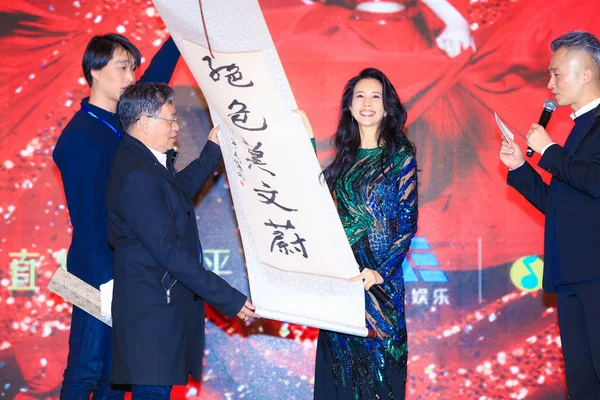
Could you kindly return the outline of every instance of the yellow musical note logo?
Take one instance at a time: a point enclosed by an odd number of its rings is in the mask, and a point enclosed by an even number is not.
[[[543,262],[537,255],[535,255],[522,257],[515,261],[511,267],[510,272],[510,278],[513,283],[518,289],[526,291],[535,291],[541,289],[542,285],[543,267]]]

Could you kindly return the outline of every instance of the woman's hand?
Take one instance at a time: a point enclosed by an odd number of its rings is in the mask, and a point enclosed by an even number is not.
[[[445,23],[446,27],[442,33],[436,39],[436,43],[439,48],[446,53],[448,57],[452,58],[456,57],[464,50],[470,48],[474,51],[476,50],[474,41],[471,32],[469,24],[462,14],[446,0],[420,0],[432,10],[437,17]]]
[[[352,278],[348,279],[348,282],[352,282],[362,280],[363,284],[365,290],[369,290],[373,284],[382,284],[384,281],[380,274],[376,271],[371,269],[365,268],[360,274]]]
[[[475,52],[475,44],[468,25],[464,19],[463,21],[459,21],[448,24],[444,30],[436,39],[437,46],[446,53],[448,57],[453,58],[458,56],[463,50],[467,50],[469,47]]]

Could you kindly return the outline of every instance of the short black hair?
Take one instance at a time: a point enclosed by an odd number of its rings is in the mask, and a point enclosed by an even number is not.
[[[567,48],[567,50],[577,50],[582,51],[590,55],[599,70],[600,70],[600,41],[596,36],[588,32],[576,30],[567,33],[553,40],[550,46],[551,50],[555,52],[561,48]]]
[[[125,50],[135,61],[134,70],[138,68],[141,63],[141,56],[140,52],[134,44],[128,38],[119,34],[112,33],[108,34],[94,36],[89,42],[84,53],[82,63],[82,67],[86,81],[91,88],[92,84],[92,78],[91,71],[101,69],[105,67],[113,57],[115,51],[119,48]]]
[[[173,89],[168,85],[164,83],[139,83],[128,86],[120,96],[117,108],[117,112],[124,131],[128,133],[132,125],[143,115],[148,115],[157,116],[165,103],[173,104]]]

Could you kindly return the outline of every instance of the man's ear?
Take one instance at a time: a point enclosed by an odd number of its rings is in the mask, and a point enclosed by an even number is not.
[[[591,83],[594,78],[594,72],[591,67],[585,67],[583,70],[583,79],[585,84]]]
[[[148,135],[149,131],[149,118],[143,115],[142,115],[138,121],[138,123],[140,126],[141,131],[144,136]]]
[[[90,69],[91,78],[92,76],[92,81],[97,80],[99,79],[99,75],[100,71],[99,69],[92,69],[91,71]]]

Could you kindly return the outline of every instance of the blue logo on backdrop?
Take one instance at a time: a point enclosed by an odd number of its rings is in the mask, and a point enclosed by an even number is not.
[[[404,279],[406,283],[414,283],[418,282],[431,283],[448,283],[448,278],[444,271],[440,268],[440,264],[435,254],[431,251],[431,247],[424,237],[414,237],[411,242],[410,248],[406,258],[404,259],[403,264]]]

